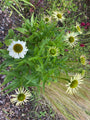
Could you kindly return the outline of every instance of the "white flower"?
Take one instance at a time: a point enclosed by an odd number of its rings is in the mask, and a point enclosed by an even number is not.
[[[26,103],[31,96],[31,94],[29,90],[24,90],[24,88],[19,88],[21,89],[15,90],[16,94],[17,95],[12,95],[10,96],[14,98],[11,98],[11,102],[14,103],[16,103],[16,106],[24,104],[25,101]]]
[[[72,79],[72,76],[70,82],[66,85],[68,88],[66,92],[69,94],[73,94],[77,92],[78,88],[80,88],[80,84],[84,83],[83,82],[82,78],[83,78],[81,74],[76,74]]]
[[[26,44],[27,43],[19,40],[18,41],[14,41],[10,44],[12,45],[9,45],[7,50],[9,51],[9,55],[13,57],[14,58],[19,58],[17,59],[21,58],[24,58],[24,56],[27,52],[28,50],[26,46],[25,47]]]
[[[49,48],[49,55],[54,56],[58,56],[59,54],[59,49],[53,46]]]
[[[76,22],[76,26],[75,26],[77,30],[80,34],[82,34],[81,27],[80,29],[80,24]]]
[[[44,15],[43,20],[44,20],[46,24],[47,23],[51,22],[51,17],[47,15],[48,16]]]
[[[63,13],[61,12],[55,11],[53,12],[53,16],[58,22],[60,20],[62,23],[65,18],[63,17]]]
[[[67,33],[67,34],[64,41],[68,43],[68,45],[71,45],[69,46],[74,47],[76,44],[78,40],[77,37],[78,33],[77,33],[71,32],[73,33]]]

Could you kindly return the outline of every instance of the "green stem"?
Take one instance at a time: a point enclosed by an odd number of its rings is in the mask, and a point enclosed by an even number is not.
[[[26,20],[24,16],[13,6],[11,4],[11,6],[21,17],[25,20]]]
[[[57,79],[62,79],[69,82],[71,81],[69,79],[60,77],[48,76],[48,77],[59,78]]]
[[[47,58],[49,56],[45,56],[43,57],[38,57],[41,58]]]

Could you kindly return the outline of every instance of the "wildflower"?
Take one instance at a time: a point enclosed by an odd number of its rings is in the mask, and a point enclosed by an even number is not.
[[[80,47],[85,47],[85,45],[84,44],[80,44]]]
[[[76,22],[76,27],[77,31],[81,34],[82,32],[80,26],[80,24]]]
[[[67,34],[64,41],[68,43],[68,45],[71,45],[69,46],[74,47],[76,45],[77,41],[78,40],[76,36],[79,34],[75,33],[71,32],[73,33],[67,33]]]
[[[86,26],[90,26],[90,22],[89,24],[87,21]]]
[[[85,26],[86,25],[83,21],[81,24],[81,26]]]
[[[63,13],[61,12],[55,11],[53,12],[53,16],[58,22],[60,20],[62,23],[65,18],[63,17]]]
[[[80,60],[81,64],[86,65],[87,63],[85,55],[81,55],[80,58]]]
[[[16,106],[21,105],[28,101],[29,97],[30,99],[31,94],[28,90],[24,90],[24,88],[19,88],[21,89],[15,90],[16,94],[17,95],[12,95],[10,96],[14,98],[11,98],[11,102],[14,103],[16,103]]]
[[[88,26],[85,26],[87,27],[83,27],[86,29],[88,29]]]
[[[47,23],[51,22],[51,17],[47,15],[48,16],[44,16],[43,21],[44,19],[45,23]]]
[[[34,8],[30,8],[29,11],[31,13],[35,12],[34,11]]]
[[[68,87],[66,92],[69,94],[73,94],[77,92],[78,88],[80,88],[80,84],[84,83],[83,82],[81,74],[76,74],[73,78],[72,76],[70,81],[66,86]]]
[[[68,14],[72,13],[68,10],[68,12],[67,10]]]
[[[49,50],[49,55],[54,56],[58,56],[59,54],[59,49],[55,47],[50,47]]]
[[[83,28],[88,29],[89,29],[90,25],[90,23],[87,22],[85,27]]]
[[[68,52],[68,49],[65,49],[66,52]]]
[[[9,45],[7,50],[9,51],[9,55],[13,57],[14,58],[19,58],[17,59],[21,58],[24,58],[24,56],[27,52],[28,50],[26,46],[25,47],[26,44],[27,43],[19,40],[18,41],[14,41],[10,44],[12,45]]]

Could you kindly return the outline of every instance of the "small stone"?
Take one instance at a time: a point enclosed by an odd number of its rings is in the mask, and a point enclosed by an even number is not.
[[[1,27],[2,30],[4,30],[4,27]]]
[[[2,14],[2,10],[0,10],[0,14]]]
[[[6,15],[5,13],[4,17],[8,16]]]
[[[5,25],[8,26],[8,24]]]
[[[12,4],[15,5],[15,3]]]
[[[2,31],[2,34],[4,34],[4,31]]]
[[[22,116],[25,116],[27,114],[22,113]]]
[[[0,111],[0,116],[3,115],[2,111]]]
[[[2,75],[1,79],[2,78],[3,80],[6,76],[7,75]]]
[[[3,101],[0,100],[0,105],[3,105]]]

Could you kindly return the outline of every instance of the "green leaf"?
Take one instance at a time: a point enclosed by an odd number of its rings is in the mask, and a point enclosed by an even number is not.
[[[5,85],[11,81],[13,80],[11,79],[13,79],[15,75],[13,74],[11,74],[7,73],[10,74],[6,76],[3,83],[0,85],[0,87]]]
[[[32,14],[31,19],[31,25],[33,28],[34,20],[34,14]]]
[[[32,4],[26,0],[20,0],[27,4],[35,8],[33,4]]]
[[[0,49],[0,53],[5,54],[7,54],[7,50],[3,49]]]
[[[0,40],[0,49],[3,45]]]
[[[11,28],[8,32],[8,35],[12,38],[13,38],[15,33],[14,32]]]
[[[9,93],[14,90],[20,86],[18,82],[18,84],[15,82],[13,82],[10,84],[1,91],[10,90],[4,94],[6,94]]]
[[[8,46],[12,43],[13,39],[5,39],[4,43]]]
[[[25,21],[26,20],[25,17],[20,13],[22,12],[19,12],[13,5],[9,5],[22,17]]]
[[[19,28],[15,28],[15,30],[16,30],[23,34],[26,34],[27,31],[28,33],[27,29],[18,27]]]

